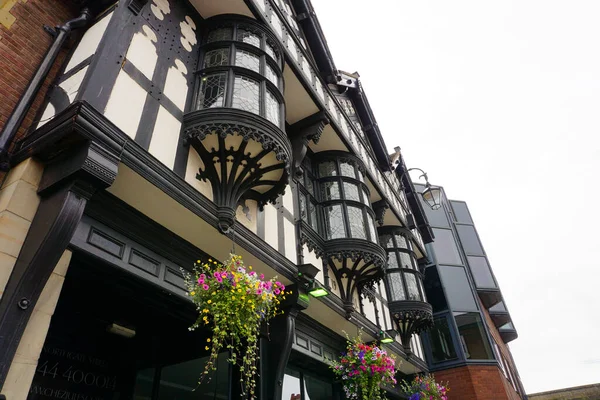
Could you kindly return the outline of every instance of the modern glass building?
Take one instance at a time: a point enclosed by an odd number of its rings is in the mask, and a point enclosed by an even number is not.
[[[454,398],[501,399],[523,398],[518,376],[506,344],[517,336],[464,203],[447,201],[435,212],[422,200],[421,189],[409,181],[399,152],[390,156],[358,75],[337,69],[310,0],[51,0],[10,2],[0,8],[0,94],[0,166],[3,179],[0,190],[0,393],[10,400],[123,400],[206,400],[240,398],[239,370],[227,364],[228,352],[223,350],[210,383],[197,386],[197,379],[207,361],[206,339],[213,333],[210,326],[190,333],[197,311],[185,292],[184,277],[196,260],[225,259],[233,250],[257,271],[280,280],[293,291],[283,306],[285,314],[274,319],[260,337],[258,400],[343,400],[343,393],[328,365],[345,349],[345,332],[353,336],[362,329],[364,341],[381,343],[402,362],[397,367],[399,380],[430,371],[451,382]],[[479,367],[497,388],[482,390],[472,389]],[[387,387],[388,399],[406,398],[398,387]],[[322,298],[309,296],[311,289],[321,289]]]

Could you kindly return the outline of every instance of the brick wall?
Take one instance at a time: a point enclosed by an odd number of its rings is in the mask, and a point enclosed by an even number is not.
[[[0,0],[0,128],[3,127],[46,52],[53,39],[50,35],[43,30],[43,25],[53,26],[60,25],[78,15],[78,9],[68,0]],[[74,36],[65,45],[38,95],[32,107],[29,111],[17,135],[17,139],[23,136],[27,129],[31,126],[37,111],[41,105],[50,84],[56,76],[74,40]]]
[[[436,372],[434,374],[436,381],[441,382],[447,382],[450,389],[449,394],[449,400],[506,400],[513,399],[512,395],[507,389],[506,382],[500,370],[497,366],[476,365],[464,366]]]

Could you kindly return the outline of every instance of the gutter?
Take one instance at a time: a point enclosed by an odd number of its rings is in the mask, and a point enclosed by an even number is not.
[[[56,27],[54,41],[50,46],[23,94],[16,105],[0,133],[0,170],[5,171],[9,170],[8,153],[9,147],[15,136],[49,72],[54,64],[59,53],[66,40],[73,30],[86,26],[92,18],[92,15],[88,8],[84,8],[79,16],[66,22],[62,25]]]

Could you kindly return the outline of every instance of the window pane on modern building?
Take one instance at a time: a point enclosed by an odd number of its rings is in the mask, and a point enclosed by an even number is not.
[[[432,210],[427,204],[423,204],[423,208],[428,219],[430,226],[434,227],[449,228],[450,226],[445,212],[444,207],[440,207],[440,208],[436,210]]]
[[[490,268],[485,257],[467,256],[468,263],[476,285],[479,288],[496,288],[497,286],[492,275]]]
[[[434,312],[438,312],[443,311],[448,309],[448,306],[436,266],[432,266],[425,269],[425,291],[427,300],[432,306]]]
[[[466,359],[473,359],[482,360],[493,359],[493,355],[491,349],[483,324],[481,317],[479,313],[454,313],[454,315],[458,329],[461,343]]]
[[[433,229],[435,240],[433,244],[436,259],[438,264],[456,264],[461,265],[462,263],[456,242],[452,231],[448,229]]]
[[[437,363],[457,359],[457,355],[454,346],[447,318],[445,317],[446,316],[434,319],[434,325],[427,334],[428,336],[431,348],[433,362]]]
[[[451,201],[450,203],[454,212],[455,217],[457,222],[460,223],[473,224],[471,217],[466,204],[463,202]]]
[[[465,271],[463,267],[442,266],[438,266],[440,275],[450,307],[456,311],[477,311],[478,309]]]
[[[456,225],[456,227],[462,246],[465,251],[466,255],[484,255],[483,249],[473,226],[465,225]]]
[[[500,302],[493,306],[488,310],[491,312],[507,312],[507,310],[505,306],[503,301]]]

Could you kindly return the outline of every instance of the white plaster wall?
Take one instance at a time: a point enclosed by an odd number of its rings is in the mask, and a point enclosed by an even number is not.
[[[112,91],[105,110],[104,115],[131,138],[135,139],[136,132],[141,118],[147,94],[147,92],[130,77],[125,71],[121,70],[118,76]]]
[[[210,182],[206,181],[206,182],[197,179],[196,176],[200,168],[204,169],[204,165],[200,157],[194,148],[190,145],[186,169],[185,181],[193,187],[202,194],[211,200],[213,199],[212,188]]]
[[[322,284],[324,284],[323,264],[321,258],[317,257],[316,254],[308,249],[307,245],[303,245],[303,255],[304,263],[309,263],[313,265],[319,269],[319,271],[316,276],[315,279]]]
[[[174,60],[175,66],[170,67],[167,74],[164,91],[163,90],[164,95],[172,101],[182,112],[184,111],[188,92],[188,84],[187,77],[188,71],[184,64],[178,59]]]
[[[82,82],[89,67],[86,66],[75,74],[59,84],[58,86],[64,90],[69,98],[69,102],[72,103],[76,97]],[[48,122],[56,114],[56,110],[52,104],[48,103],[41,118],[36,128],[39,128]]]
[[[176,152],[178,143],[181,124],[174,116],[167,111],[164,107],[160,106],[148,151],[169,168],[172,169],[174,165]]]
[[[87,30],[74,52],[66,67],[65,72],[67,72],[95,53],[110,21],[113,15],[112,11],[93,25]]]
[[[139,32],[134,34],[126,54],[126,60],[131,63],[147,78],[152,81],[153,74],[157,63],[158,57],[155,44],[158,42],[158,38],[156,34],[149,25],[144,24]]]
[[[285,256],[294,263],[298,263],[298,259],[296,249],[296,233],[294,224],[290,221],[284,217],[283,222],[285,245]]]
[[[339,297],[340,297],[340,290],[338,286],[337,280],[335,278],[333,271],[330,266],[327,266],[328,270],[328,276],[330,277],[329,281],[331,290],[332,293]]]
[[[278,237],[277,214],[278,210],[271,204],[267,204],[264,208],[265,220],[265,241],[271,246],[276,249],[278,249]]]
[[[248,209],[248,213],[245,213],[242,206],[238,206],[236,213],[236,220],[254,233],[257,234],[257,221],[258,211],[257,202],[253,200],[248,200],[244,203]]]
[[[376,324],[375,304],[373,303],[367,298],[363,296],[362,302],[363,304],[363,309],[365,317],[375,324]]]

